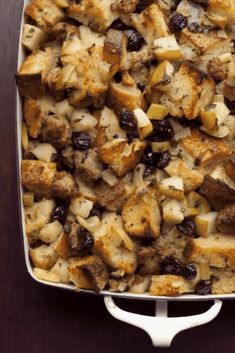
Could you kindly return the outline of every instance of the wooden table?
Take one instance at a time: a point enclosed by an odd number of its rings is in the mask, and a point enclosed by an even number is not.
[[[155,350],[146,334],[140,330],[117,321],[110,317],[106,311],[101,298],[94,296],[86,296],[60,290],[51,289],[34,283],[26,271],[19,228],[17,200],[16,173],[15,116],[15,86],[14,73],[16,69],[17,45],[18,40],[20,16],[22,1],[18,0],[1,0],[0,26],[1,24],[0,39],[1,46],[0,55],[0,118],[1,122],[0,129],[0,240],[0,353],[80,353],[151,352],[167,352],[163,349]],[[186,352],[191,353],[235,353],[235,301],[225,302],[220,316],[210,324],[179,334],[175,339],[169,352],[180,353]],[[177,303],[170,305],[170,314],[175,315],[185,315],[202,312],[209,306],[205,303]],[[154,314],[154,303],[118,301],[122,307],[139,313]]]

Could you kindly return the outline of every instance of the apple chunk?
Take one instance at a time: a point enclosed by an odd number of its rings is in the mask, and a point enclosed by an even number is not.
[[[196,216],[195,220],[195,224],[197,229],[198,236],[199,235],[203,237],[208,237],[208,235],[216,231],[216,224],[217,212],[209,212],[209,213]]]

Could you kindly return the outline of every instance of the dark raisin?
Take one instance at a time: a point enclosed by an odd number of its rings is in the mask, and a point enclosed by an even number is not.
[[[88,133],[84,132],[74,132],[72,138],[73,148],[76,150],[85,150],[90,148],[91,146],[91,139]]]
[[[174,33],[180,31],[186,27],[188,23],[187,17],[186,17],[181,14],[177,12],[175,12],[170,18],[169,23],[169,27],[172,33]]]
[[[158,160],[156,165],[158,169],[162,170],[163,169],[169,164],[171,157],[170,153],[167,151],[163,152],[158,154]]]
[[[150,165],[151,165],[155,166],[157,161],[157,154],[153,152],[151,148],[149,147],[148,146],[145,150],[142,161],[142,163],[149,166]]]
[[[60,154],[52,154],[51,162],[52,162],[56,163],[56,167],[58,172],[63,171],[67,171],[73,173],[74,171],[74,163],[73,165],[69,163],[68,159]]]
[[[127,133],[128,143],[130,143],[135,139],[139,137],[138,131],[137,128],[136,129],[131,132],[132,133]]]
[[[211,293],[211,280],[203,280],[198,283],[197,284],[195,287],[195,293],[199,295],[206,295]]]
[[[143,11],[148,7],[153,4],[154,0],[139,0],[139,1],[136,8],[136,12],[139,13]]]
[[[116,19],[111,25],[110,27],[113,29],[119,30],[123,30],[121,31],[129,29],[129,26],[128,26],[121,21],[120,19]]]
[[[79,232],[78,236],[78,240],[77,244],[76,249],[77,250],[79,254],[84,255],[90,252],[92,249],[94,245],[94,239],[92,235],[92,234],[87,231],[81,231],[83,232]]]
[[[134,51],[139,51],[146,43],[144,39],[140,33],[133,29],[125,31],[125,32],[128,38],[127,50],[131,52]]]
[[[150,165],[146,166],[145,167],[145,168],[143,176],[145,178],[154,173],[156,170],[157,169],[156,166]]]
[[[208,0],[192,0],[196,3],[202,5],[207,6],[209,2]]]
[[[102,217],[102,208],[95,207],[94,206],[90,212],[89,217],[92,217],[97,216],[100,220]]]
[[[114,75],[114,79],[116,83],[120,83],[122,80],[122,74],[119,72],[118,72]]]
[[[157,121],[158,120],[152,121],[153,127],[153,133],[149,136],[150,141],[155,142],[159,142],[168,141],[172,139],[174,135],[174,130],[168,118],[165,118],[165,119]]]
[[[163,274],[167,274],[178,275],[183,276],[185,267],[183,263],[179,260],[171,256],[166,256],[160,263],[160,273]]]
[[[67,209],[65,204],[63,203],[62,203],[55,207],[52,213],[51,220],[56,221],[56,220],[60,222],[63,226],[65,224],[67,215]]]
[[[200,25],[196,22],[193,22],[189,24],[188,27],[189,30],[194,33],[202,33],[203,31],[203,30]]]
[[[235,115],[235,101],[231,101],[227,100],[227,106],[230,111],[231,116],[232,115]]]
[[[136,129],[136,122],[134,118],[133,113],[127,110],[120,112],[120,117],[119,121],[120,127],[124,130],[128,132],[131,132]]]
[[[189,236],[194,237],[196,234],[196,228],[195,224],[193,220],[188,218],[188,219],[186,218],[183,222],[178,225],[177,226],[178,230],[183,234],[187,236]]]
[[[202,123],[200,118],[196,118],[191,120],[186,119],[188,118],[182,117],[184,118],[181,118],[179,122],[185,127],[198,128],[203,125],[202,124]]]
[[[192,280],[196,278],[197,274],[197,267],[192,263],[188,263],[190,264],[185,265],[184,272],[184,278],[187,280]]]

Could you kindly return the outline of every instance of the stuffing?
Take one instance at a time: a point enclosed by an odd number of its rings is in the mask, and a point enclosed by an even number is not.
[[[108,281],[108,272],[106,267],[103,261],[99,257],[95,255],[85,257],[81,258],[75,258],[71,260],[69,268],[70,280],[76,285],[77,289],[91,289],[97,291],[95,292],[100,292],[106,285]]]
[[[192,130],[191,136],[189,136],[181,140],[181,147],[191,156],[192,156],[196,164],[200,166],[206,166],[212,163],[221,161],[230,156],[232,152],[229,146],[224,141],[208,136],[201,132],[197,130]]]
[[[60,22],[58,23],[52,27],[51,31],[51,35],[57,39],[58,41],[58,39],[62,41],[66,40],[67,38],[71,36],[75,36],[79,37],[80,36],[80,32],[79,27],[76,26],[65,22]]]
[[[137,251],[138,263],[138,272],[142,275],[146,275],[155,274],[159,273],[159,260],[160,260],[157,246],[153,245],[154,246],[145,246],[139,247]]]
[[[235,202],[235,184],[233,180],[228,177],[223,168],[218,167],[211,175],[206,175],[200,189],[200,193],[206,197],[215,210],[220,210],[228,204]],[[218,171],[219,168],[219,173]]]
[[[118,0],[112,4],[111,7],[112,11],[117,11],[126,14],[130,13],[135,12],[137,4],[138,4],[138,0]]]
[[[118,216],[114,213],[106,213],[102,219],[100,228],[93,234],[95,239],[94,250],[96,252],[103,258],[106,263],[114,269],[118,269],[124,271],[124,273],[129,274],[134,273],[137,267],[137,260],[134,247],[128,236],[124,231],[120,216]]]
[[[157,4],[153,4],[141,13],[139,14],[131,14],[131,23],[134,28],[142,35],[148,45],[152,45],[154,40],[154,39],[164,37],[170,34],[169,28],[168,27],[166,18],[164,14]]]
[[[29,254],[32,261],[35,267],[38,267],[45,270],[48,270],[52,268],[56,262],[58,257],[53,247],[45,245],[42,245],[36,248],[32,248],[29,250]]]
[[[126,141],[122,139],[117,139],[106,143],[99,149],[99,153],[100,159],[116,172],[118,176],[123,176],[128,172],[134,169],[141,159],[146,146],[145,142],[134,141],[130,144]]]
[[[127,233],[133,236],[151,238],[156,238],[160,235],[160,231],[161,217],[157,199],[156,195],[153,189],[148,191],[141,189],[135,193],[127,200],[123,206],[122,211],[122,216],[124,227]]]
[[[73,177],[70,173],[66,172],[57,172],[57,173],[52,186],[53,193],[55,197],[64,199],[77,197],[79,193],[79,190],[77,185]]]
[[[200,111],[205,107],[212,102],[214,94],[215,85],[214,81],[210,78],[201,73],[198,69],[190,64],[185,62],[181,66],[179,70],[175,74],[170,85],[169,86],[169,90],[167,90],[165,95],[160,98],[160,103],[165,104],[170,110],[171,115],[180,117],[184,116],[190,120],[194,119],[198,116]]]
[[[134,281],[134,275],[127,275],[121,278],[115,279],[110,279],[109,282],[109,291],[114,292],[121,293],[125,291],[131,286]]]
[[[59,57],[59,49],[57,45],[53,47],[48,47],[44,50],[38,50],[33,52],[25,59],[16,75],[16,79],[18,84],[19,90],[21,95],[25,97],[37,97],[42,96],[45,92],[45,82],[49,71],[53,69],[57,64]]]
[[[217,234],[211,234],[206,238],[202,237],[189,240],[185,247],[184,251],[184,255],[187,261],[192,261],[196,263],[199,263],[203,261],[207,261],[210,266],[221,268],[228,268],[235,271],[235,240],[234,236]]]
[[[217,217],[217,229],[223,234],[228,234],[235,235],[235,204],[231,204],[233,205],[229,205],[225,206],[225,208],[218,212]]]
[[[103,171],[102,165],[99,159],[99,155],[97,149],[91,149],[88,151],[75,151],[74,154],[74,159],[76,171],[77,175],[82,178],[85,182],[91,182],[89,183],[96,181],[101,178],[102,178],[102,169]]]
[[[212,273],[212,294],[227,294],[234,293],[235,291],[235,272],[233,271],[228,270],[224,270],[213,268]]]
[[[112,64],[111,71],[110,75],[112,76],[118,71],[119,71],[121,63],[123,59],[124,53],[126,53],[127,39],[127,37],[124,32],[113,29],[109,29],[106,36],[104,44],[103,56],[103,60],[109,63],[110,64]]]
[[[52,212],[55,206],[55,202],[52,200],[41,200],[43,201],[33,203],[31,206],[25,207],[25,222],[26,234],[30,243],[32,243],[36,240],[38,239],[38,235],[40,230],[45,226],[47,225],[50,220]]]
[[[210,0],[208,1],[209,11],[210,11],[214,12],[227,18],[229,22],[234,23],[235,19],[235,5],[233,0],[227,0],[223,1],[219,0]]]
[[[150,295],[159,296],[177,296],[185,293],[189,293],[193,292],[193,286],[181,276],[169,275],[155,275],[151,277],[151,281],[150,290],[149,288]]]
[[[36,160],[23,160],[21,167],[21,178],[23,186],[28,190],[33,191],[38,193],[50,195],[52,192],[52,186],[57,172],[55,163],[48,163]]]
[[[57,239],[51,244],[52,246],[55,250],[58,255],[59,256],[63,259],[67,260],[69,258],[70,254],[70,249],[67,234],[66,235],[64,231],[62,231]]]
[[[43,43],[44,43],[47,37],[46,33],[41,29],[35,26],[27,24],[25,24],[23,30],[23,34],[22,43],[25,48],[31,51],[38,50],[42,44]]]
[[[115,211],[116,209],[120,209],[124,201],[125,201],[126,191],[124,184],[120,181],[114,186],[112,187],[108,185],[105,181],[99,181],[94,187],[94,191],[97,197],[97,200],[101,206],[105,207],[109,210],[111,211]]]
[[[176,159],[172,161],[171,161],[165,169],[166,172],[172,177],[177,176],[182,177],[184,186],[184,189],[185,193],[195,190],[202,185],[204,177],[204,172],[199,169],[193,169],[188,166],[187,165],[182,159]]]
[[[39,27],[47,32],[50,32],[52,26],[53,26],[60,21],[65,17],[65,14],[60,7],[57,6],[53,0],[34,0],[26,7],[25,12],[25,14],[31,18]]]
[[[24,100],[24,117],[29,135],[33,138],[37,138],[41,133],[42,128],[42,124],[45,117],[43,112],[41,108],[36,99],[35,99],[31,97],[26,97]]]
[[[69,141],[72,135],[71,129],[68,123],[67,119],[60,116],[54,115],[48,115],[44,120],[43,126],[42,129],[42,138],[44,142],[46,142],[50,143],[57,148],[60,149],[67,147],[69,143]]]
[[[125,85],[122,83],[118,83],[112,82],[110,83],[109,94],[109,101],[111,106],[114,111],[118,113],[124,109],[131,111],[132,111],[137,108],[142,108],[140,109],[146,110],[146,103],[144,97],[142,93],[135,85],[130,87],[130,86]]]
[[[78,5],[76,1],[72,0],[67,11],[68,16],[73,18],[85,25],[89,25],[94,29],[102,32],[106,30],[111,24],[114,20],[118,18],[118,12],[112,11],[111,6],[114,0],[83,0],[78,3]]]

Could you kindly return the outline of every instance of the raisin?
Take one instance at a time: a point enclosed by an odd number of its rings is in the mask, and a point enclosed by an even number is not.
[[[169,23],[169,27],[172,33],[174,33],[180,31],[186,27],[188,23],[187,17],[183,16],[183,15],[177,12],[175,12],[170,18]]]
[[[148,146],[145,150],[142,161],[143,163],[144,164],[148,166],[151,165],[155,166],[157,161],[157,154],[153,152],[151,148],[149,147]]]
[[[194,33],[202,33],[203,31],[200,25],[196,22],[193,22],[189,24],[188,27],[189,30]]]
[[[138,131],[136,127],[136,129],[130,133],[127,133],[128,143],[130,143],[135,139],[139,137]]]
[[[146,43],[144,39],[140,33],[133,29],[125,31],[125,32],[128,38],[127,50],[130,52],[135,51],[139,51]]]
[[[191,219],[185,219],[183,222],[178,225],[177,226],[178,230],[183,234],[187,236],[189,236],[194,237],[196,234],[196,227],[194,221]]]
[[[167,151],[165,152],[159,153],[158,156],[158,160],[156,165],[158,169],[162,170],[163,169],[169,164],[171,157],[170,153]]]
[[[77,244],[76,249],[77,250],[79,254],[84,255],[88,254],[92,249],[94,245],[94,239],[92,235],[92,234],[87,231],[83,231],[78,234],[78,240]]]
[[[88,133],[84,132],[75,132],[74,134],[73,132],[72,141],[74,150],[85,150],[90,148],[91,146],[91,139]]]
[[[195,293],[199,295],[206,295],[211,293],[211,280],[203,280],[198,283],[197,284],[195,287]]]
[[[150,165],[146,166],[145,167],[145,168],[143,176],[145,178],[154,173],[156,170],[157,169],[156,166]]]
[[[52,213],[51,220],[56,221],[56,220],[60,222],[63,226],[65,224],[67,215],[67,209],[65,204],[64,203],[60,203],[59,205],[55,207]]]
[[[183,277],[187,280],[192,280],[196,278],[197,274],[197,267],[192,263],[185,265],[184,272],[184,273]]]
[[[52,162],[56,163],[56,167],[58,172],[63,171],[67,171],[73,173],[74,171],[74,163],[72,166],[71,162],[70,164],[67,158],[59,154],[52,154],[51,162]]]
[[[136,8],[136,12],[139,13],[143,11],[148,7],[154,3],[154,0],[139,0],[138,4]]]
[[[95,207],[94,206],[90,212],[89,217],[92,217],[97,216],[100,220],[102,217],[102,208]]]
[[[171,256],[167,256],[161,261],[160,266],[160,273],[163,274],[170,274],[174,275],[183,276],[184,274],[185,267],[183,263],[179,260]]]
[[[123,23],[120,19],[116,19],[111,25],[110,27],[113,29],[119,30],[123,30],[121,31],[129,29],[130,27]]]
[[[136,123],[132,112],[125,110],[120,113],[120,117],[119,121],[120,127],[124,130],[128,132],[131,132],[136,129]]]
[[[160,142],[172,140],[172,139],[174,135],[174,130],[169,120],[169,118],[165,118],[165,119],[157,121],[152,121],[153,127],[153,131],[149,138],[151,142]]]

